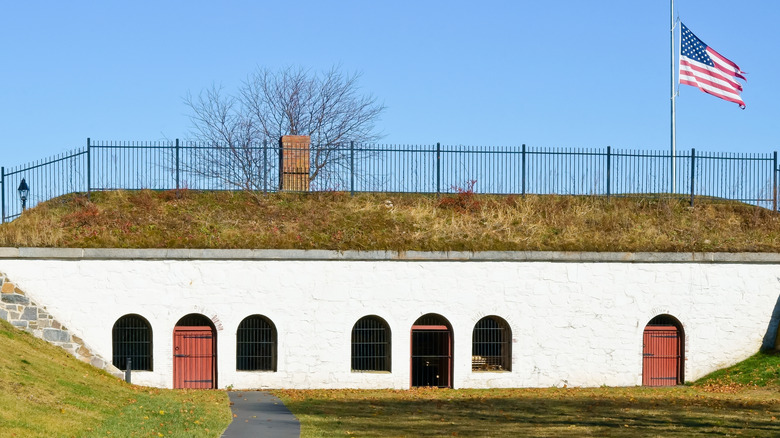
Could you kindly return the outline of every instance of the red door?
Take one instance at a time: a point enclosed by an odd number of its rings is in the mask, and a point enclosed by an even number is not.
[[[174,365],[173,369],[174,383],[174,388],[192,388],[207,389],[216,388],[215,375],[215,360],[214,335],[210,326],[177,326],[174,330]]]
[[[642,385],[647,386],[674,386],[682,383],[682,355],[680,334],[676,326],[647,326],[644,331],[643,340],[643,377]]]

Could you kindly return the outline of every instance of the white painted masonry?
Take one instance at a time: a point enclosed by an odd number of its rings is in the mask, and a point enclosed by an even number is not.
[[[683,324],[685,335],[685,379],[689,381],[753,355],[764,342],[774,346],[780,291],[780,254],[488,253],[413,253],[300,251],[106,250],[0,248],[0,270],[103,357],[112,358],[111,328],[120,316],[135,313],[145,317],[152,325],[154,372],[133,372],[133,383],[172,388],[172,333],[177,320],[190,313],[200,313],[213,320],[217,329],[218,387],[247,388],[408,388],[410,384],[410,329],[415,320],[426,313],[438,313],[450,322],[454,335],[453,386],[457,388],[640,385],[642,381],[642,334],[647,321],[659,314],[671,314]],[[268,317],[279,331],[277,372],[236,372],[236,330],[241,320],[254,313]],[[352,372],[350,368],[350,332],[356,320],[367,315],[378,315],[389,323],[392,335],[392,373]],[[511,372],[471,372],[471,340],[474,323],[487,314],[505,318],[513,332]]]

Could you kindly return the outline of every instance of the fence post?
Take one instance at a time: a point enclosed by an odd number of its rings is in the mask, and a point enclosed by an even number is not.
[[[180,145],[178,137],[175,141],[175,168],[176,172],[175,177],[176,190],[178,191],[180,188]]]
[[[694,193],[695,171],[695,149],[694,147],[691,151],[691,175],[690,198],[690,206],[693,207],[694,205]]]
[[[522,156],[521,175],[521,193],[524,198],[526,194],[526,145],[522,143],[522,150],[521,148],[522,153],[521,158]]]
[[[131,383],[131,378],[132,360],[129,356],[127,359],[125,374],[125,380],[127,383]]]
[[[0,167],[0,187],[2,187],[0,190],[0,198],[1,196],[0,204],[2,204],[2,213],[0,214],[2,217],[2,223],[5,223],[6,214],[5,203],[5,174],[4,167]]]
[[[607,165],[606,172],[606,186],[607,200],[609,200],[611,195],[611,146],[607,146],[606,167]]]
[[[440,170],[441,172],[440,165],[440,144],[441,143],[437,142],[436,149],[436,192],[438,196],[441,192],[440,187]]]
[[[91,139],[87,137],[87,190],[88,200],[91,196]]]
[[[778,186],[777,188],[778,180],[778,166],[777,168],[778,160],[778,154],[776,150],[773,155],[773,211],[777,211],[778,191]]]
[[[268,175],[269,171],[267,161],[267,139],[263,139],[263,170],[264,174],[263,189],[264,194],[267,194],[268,179]]]
[[[354,181],[355,177],[354,172],[354,141],[350,141],[350,192],[351,196],[354,196]]]

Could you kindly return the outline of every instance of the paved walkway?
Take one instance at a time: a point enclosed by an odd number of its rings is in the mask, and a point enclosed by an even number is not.
[[[286,408],[280,399],[267,392],[261,391],[232,391],[228,393],[234,420],[223,433],[222,438],[257,438],[261,437],[282,438],[296,438],[300,436],[300,424],[296,417]]]

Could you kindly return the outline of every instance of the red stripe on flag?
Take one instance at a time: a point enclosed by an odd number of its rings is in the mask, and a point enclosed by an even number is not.
[[[728,95],[720,94],[711,90],[708,90],[701,87],[699,85],[697,82],[689,81],[681,78],[680,81],[681,84],[690,85],[695,87],[699,89],[703,92],[720,98],[724,100],[736,103],[743,107],[745,106],[744,102],[739,98],[735,98]]]
[[[742,91],[742,86],[738,83],[729,77],[721,75],[719,71],[714,71],[707,67],[703,67],[697,63],[689,62],[683,58],[681,61],[681,66],[686,66],[690,70],[697,72],[717,80],[720,80],[728,83],[730,87],[726,85],[710,82],[709,84],[715,87],[721,88],[725,90]],[[697,77],[697,80],[704,80],[698,77]]]
[[[746,78],[741,74],[742,72],[738,65],[726,58],[721,55],[716,51],[707,46],[707,51],[710,56],[716,58],[722,62],[732,67],[731,70],[724,68],[717,63],[719,62],[714,62],[715,66],[720,70],[724,72],[729,74],[730,76],[737,77],[741,79],[746,80]]]

